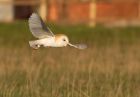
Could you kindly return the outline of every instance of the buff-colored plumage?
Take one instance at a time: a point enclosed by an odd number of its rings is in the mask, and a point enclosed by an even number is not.
[[[62,34],[58,34],[54,35],[50,29],[46,26],[45,25],[45,24],[39,15],[35,13],[33,13],[29,19],[29,26],[30,30],[34,37],[38,38],[38,40],[29,41],[30,46],[35,49],[37,49],[41,47],[39,46],[48,47],[63,47],[68,46],[66,45],[72,46],[79,49],[85,49],[86,47],[86,45],[82,45],[80,44],[74,45],[70,43],[68,37],[66,35]]]

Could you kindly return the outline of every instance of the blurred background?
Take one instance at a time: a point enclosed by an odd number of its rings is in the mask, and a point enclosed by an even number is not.
[[[0,0],[0,97],[140,97],[140,0],[69,0]],[[28,19],[33,12],[37,12],[42,18],[46,24],[55,34],[61,33],[66,34],[69,38],[71,43],[75,44],[80,43],[87,44],[88,48],[84,50],[79,50],[71,47],[57,48],[44,48],[42,47],[38,50],[34,50],[30,48],[28,42],[35,39],[32,35],[29,29],[28,23]]]
[[[133,25],[140,25],[139,21],[140,19],[140,4],[139,0],[0,0],[0,21],[5,22],[10,22],[18,19],[19,20],[28,19],[32,12],[38,12],[44,20],[50,21],[52,22],[63,23],[63,22],[72,24],[79,23],[84,23],[92,25],[95,25],[95,23],[101,23],[109,25],[116,25],[120,26]]]

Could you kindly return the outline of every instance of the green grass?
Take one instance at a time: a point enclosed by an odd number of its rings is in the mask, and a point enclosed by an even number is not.
[[[52,24],[48,24],[50,28],[51,28],[53,32],[57,34],[62,33],[68,35],[70,39],[70,41],[75,42],[84,42],[88,43],[92,45],[104,45],[116,42],[120,42],[126,44],[134,43],[135,42],[139,42],[140,32],[139,33],[140,29],[139,27],[135,27],[117,28],[106,28],[102,26],[97,26],[96,28],[92,28],[85,25],[63,25],[63,26]],[[0,26],[0,42],[3,43],[11,44],[14,43],[18,45],[23,44],[23,43],[26,44],[28,40],[34,39],[29,30],[28,23],[27,21],[22,22],[18,21],[17,22],[9,24],[5,24],[1,23]]]
[[[33,50],[28,46],[28,41],[34,39],[29,30],[27,21],[19,21],[9,24],[0,23],[0,64],[0,97],[139,97],[140,95],[140,58],[140,27],[112,28],[106,28],[102,26],[98,25],[95,29],[84,25],[64,25],[48,24],[54,33],[63,33],[69,36],[71,43],[86,43],[88,46],[88,48],[84,50],[78,50],[74,48],[69,47],[59,48],[42,48],[38,50]]]

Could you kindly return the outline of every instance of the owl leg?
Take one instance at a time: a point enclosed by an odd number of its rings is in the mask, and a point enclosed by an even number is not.
[[[34,49],[39,49],[40,48],[40,44],[36,43],[36,41],[29,41],[30,48],[31,47]]]
[[[38,45],[37,43],[34,48],[33,46],[34,49],[39,49],[40,47],[39,43]]]

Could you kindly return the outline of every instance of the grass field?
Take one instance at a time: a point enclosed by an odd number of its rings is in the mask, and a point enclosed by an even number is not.
[[[61,26],[53,24],[49,25],[53,32],[59,33],[63,33],[68,35],[72,43],[86,43],[88,46],[88,48],[84,50],[78,50],[74,48],[70,47],[58,48],[42,48],[38,50],[33,50],[28,46],[28,41],[34,39],[29,30],[28,25],[26,21],[22,22],[17,21],[17,22],[9,24],[0,23],[0,97],[140,97],[140,27],[112,28],[106,28],[102,26],[97,26],[96,28],[92,28],[82,25],[77,25],[71,26],[61,25]]]

